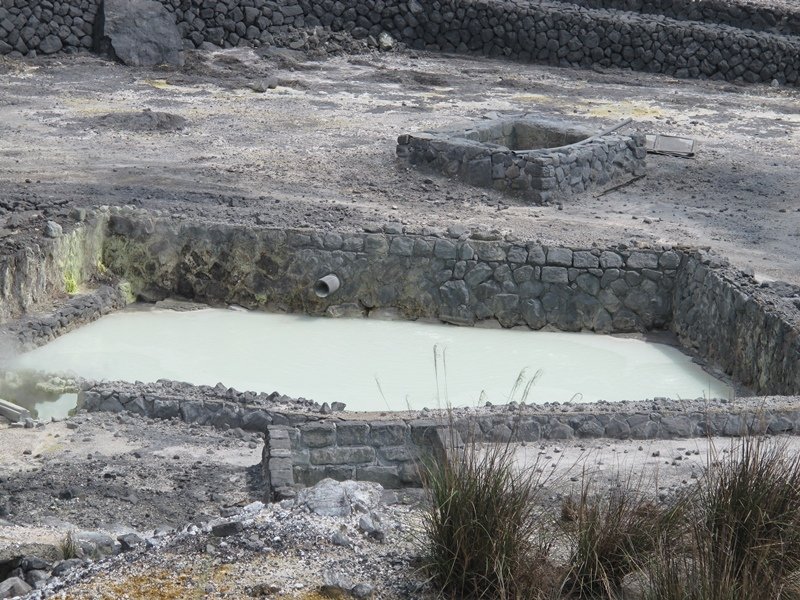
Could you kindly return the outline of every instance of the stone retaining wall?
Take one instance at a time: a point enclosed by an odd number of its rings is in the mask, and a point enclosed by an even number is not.
[[[277,392],[269,394],[246,391],[241,392],[220,383],[215,386],[196,386],[182,382],[160,380],[154,383],[131,383],[118,381],[104,382],[86,381],[82,382],[77,406],[88,411],[127,412],[152,418],[169,419],[175,418],[190,423],[262,433],[271,425],[294,426],[323,418],[330,410],[313,401],[290,398]]]
[[[99,0],[1,0],[0,5],[0,55],[25,56],[31,53],[52,54],[61,51],[71,52],[92,47],[94,22],[98,10]]]
[[[726,405],[717,402],[657,400],[650,402],[604,404],[527,406],[514,404],[471,411],[457,409],[451,414],[440,413],[435,418],[414,416],[373,420],[348,420],[336,419],[305,423],[297,427],[268,427],[261,467],[275,497],[289,495],[292,487],[313,485],[324,478],[380,482],[386,489],[420,485],[420,467],[426,459],[442,457],[450,449],[459,447],[465,441],[493,443],[602,438],[619,439],[670,439],[712,436],[740,436],[759,433],[782,434],[800,432],[800,410],[795,406],[798,398],[762,399],[753,398]]]
[[[84,382],[79,401],[83,410],[126,411],[154,418],[175,418],[191,423],[266,434],[262,467],[273,491],[279,493],[297,485],[311,485],[325,477],[374,481],[390,488],[419,485],[418,466],[422,457],[441,457],[443,452],[468,440],[484,443],[604,438],[617,439],[671,439],[709,436],[740,436],[753,433],[792,434],[800,433],[800,397],[743,398],[731,402],[723,400],[673,400],[662,398],[637,402],[523,405],[515,403],[498,406],[391,414],[383,417],[334,412],[308,401],[283,396],[240,392],[224,386],[198,386],[162,380],[154,384],[136,384],[121,382]]]
[[[800,392],[800,287],[777,282],[761,284],[724,264],[714,257],[701,253],[693,253],[685,258],[677,277],[675,307],[671,327],[677,334],[683,346],[717,365],[734,378],[757,393],[782,394],[794,394]]]
[[[577,248],[551,247],[510,239],[476,239],[467,233],[405,232],[401,226],[386,226],[382,232],[347,234],[243,228],[226,225],[175,224],[133,211],[117,211],[111,216],[103,260],[113,271],[130,282],[134,293],[152,302],[175,294],[211,303],[338,316],[392,310],[407,318],[435,318],[464,326],[492,318],[505,327],[553,328],[567,331],[590,330],[605,333],[673,328],[685,347],[760,394],[792,394],[800,392],[800,289],[782,284],[759,284],[705,252],[683,249]],[[312,288],[317,278],[333,272],[342,282],[340,290],[325,299],[316,297]]]
[[[759,2],[738,2],[730,0],[559,0],[569,3],[590,8],[602,8],[661,15],[674,19],[685,21],[696,21],[728,25],[738,28],[760,30],[786,35],[800,35],[800,7],[774,6]]]
[[[494,319],[503,327],[524,326],[534,329],[589,330],[605,333],[673,328],[684,347],[759,394],[794,394],[800,392],[800,288],[777,282],[760,284],[706,252],[688,249],[573,248],[555,247],[456,228],[443,231],[405,231],[400,225],[388,225],[371,233],[344,233],[240,227],[221,224],[178,223],[133,209],[113,209],[108,213],[93,214],[71,233],[45,241],[43,245],[0,258],[1,305],[10,316],[63,294],[64,275],[70,268],[82,279],[103,266],[128,281],[129,289],[101,288],[94,296],[77,296],[50,314],[8,323],[3,329],[24,347],[35,346],[122,305],[133,295],[148,302],[176,295],[217,305],[239,304],[245,307],[323,315],[425,317],[463,325]],[[313,290],[316,279],[332,272],[341,279],[341,288],[329,297],[319,299]]]
[[[275,35],[289,29],[322,26],[351,33],[356,38],[376,37],[385,32],[415,48],[449,52],[467,52],[561,66],[586,67],[594,65],[625,68],[688,77],[797,84],[800,70],[800,42],[791,37],[713,24],[683,21],[652,15],[583,8],[571,4],[533,3],[526,0],[409,0],[387,3],[382,0],[226,0],[160,0],[175,16],[177,26],[189,45],[198,46],[206,41],[227,47],[255,43],[270,43]],[[91,46],[91,31],[97,10],[94,0],[4,0],[0,5],[0,54],[25,55],[32,51],[45,54]]]
[[[381,416],[330,410],[329,406],[303,399],[295,399],[276,393],[243,392],[218,384],[214,386],[196,386],[183,382],[160,380],[155,383],[105,382],[83,381],[79,397],[79,407],[87,411],[128,412],[152,418],[179,419],[185,422],[260,433],[282,427],[289,432],[294,466],[299,467],[300,478],[317,476],[323,472],[307,467],[329,467],[341,464],[401,465],[409,460],[401,451],[359,451],[370,460],[344,460],[350,450],[311,454],[312,449],[359,448],[396,448],[428,438],[412,433],[413,427],[454,427],[462,440],[484,442],[526,441],[592,438],[630,439],[668,439],[698,437],[709,435],[737,436],[747,433],[800,433],[800,396],[774,396],[739,398],[734,400],[716,399],[679,400],[664,398],[621,402],[517,404],[478,407],[396,412]]]
[[[92,291],[92,292],[71,297],[63,304],[57,307],[53,312],[29,315],[0,327],[0,339],[8,340],[14,346],[13,351],[25,351],[41,346],[70,331],[123,307],[127,304],[127,296],[118,286],[104,286]],[[0,365],[2,365],[2,353],[0,353]]]
[[[101,263],[102,248],[106,230],[107,213],[91,212],[87,215],[81,212],[81,222],[62,223],[64,228],[57,224],[48,225],[51,237],[39,236],[36,241],[13,253],[0,254],[0,324],[30,312],[40,305],[47,304],[59,296],[64,297],[73,286],[78,287],[95,276]]]
[[[130,282],[134,294],[149,302],[176,295],[214,304],[238,304],[245,307],[331,315],[359,315],[372,310],[395,309],[408,318],[427,317],[463,325],[494,318],[505,327],[524,325],[536,330],[548,326],[566,331],[631,332],[665,328],[670,322],[676,270],[681,262],[682,252],[670,249],[633,250],[623,246],[606,249],[551,247],[533,243],[413,234],[392,225],[382,232],[346,234],[171,222],[131,211],[118,211],[111,216],[103,260],[114,273]],[[315,281],[331,272],[341,279],[341,288],[328,298],[317,298],[313,291]]]
[[[332,420],[307,423],[294,428],[272,426],[267,430],[262,467],[273,489],[289,488],[294,485],[311,486],[324,479],[372,481],[379,483],[385,488],[397,488],[422,485],[418,468],[421,460],[431,457],[442,457],[448,446],[448,428],[440,421],[429,419],[385,420],[353,421]]]
[[[537,204],[579,193],[598,185],[603,185],[623,175],[644,175],[646,153],[644,136],[638,133],[600,136],[590,130],[553,121],[523,115],[477,122],[462,130],[432,131],[398,136],[397,156],[421,170],[457,177],[472,185],[492,188],[517,194]],[[526,144],[517,140],[519,129],[541,131],[540,142],[547,146],[524,151]]]

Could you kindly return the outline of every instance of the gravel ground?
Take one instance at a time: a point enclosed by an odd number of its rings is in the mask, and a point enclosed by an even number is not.
[[[458,56],[404,52],[314,59],[293,50],[235,50],[193,55],[181,71],[131,69],[87,55],[7,63],[0,90],[0,136],[0,244],[19,244],[29,227],[42,228],[45,213],[57,215],[76,205],[131,203],[196,218],[253,224],[351,230],[388,222],[435,226],[458,222],[472,227],[512,231],[521,237],[554,244],[671,243],[710,246],[763,279],[782,279],[800,284],[800,195],[795,177],[800,164],[800,90],[683,80],[623,71],[577,71]],[[532,207],[513,197],[410,170],[394,158],[395,138],[401,133],[477,119],[490,112],[529,112],[573,120],[601,130],[631,116],[640,130],[696,138],[698,155],[692,160],[650,155],[647,177],[615,191],[594,190],[552,206]],[[148,128],[139,117],[147,110],[169,114]]]
[[[263,487],[251,475],[258,467],[261,447],[251,448],[234,433],[176,423],[95,413],[33,429],[16,429],[0,425],[0,451],[7,459],[0,470],[0,560],[22,553],[55,558],[56,548],[68,530],[112,536],[136,532],[149,546],[88,563],[47,584],[61,598],[243,598],[263,596],[312,600],[331,578],[370,585],[379,599],[432,598],[420,571],[423,495],[415,490],[377,492],[341,516],[317,515],[310,495],[263,506]],[[539,471],[542,481],[541,505],[557,516],[564,496],[577,494],[589,480],[600,490],[626,483],[659,500],[667,500],[699,479],[707,465],[725,455],[735,442],[727,438],[644,441],[594,440],[518,445],[516,451],[519,465]],[[234,520],[243,524],[228,535],[217,535],[212,526]],[[371,535],[361,520],[368,515],[382,535]],[[783,438],[792,452],[800,449],[800,439]],[[62,498],[63,490],[73,490],[75,498]],[[212,468],[194,468],[198,463]]]
[[[244,598],[261,596],[315,600],[332,580],[352,587],[360,583],[373,590],[375,599],[434,598],[420,570],[423,547],[421,543],[424,496],[419,490],[378,491],[343,515],[314,514],[313,490],[300,493],[297,499],[264,506],[265,490],[259,475],[262,444],[260,437],[234,430],[226,431],[183,423],[96,412],[27,429],[0,425],[0,580],[5,559],[28,554],[55,561],[67,532],[76,532],[79,540],[117,539],[121,535],[136,534],[146,543],[116,556],[102,558],[87,550],[88,562],[74,567],[31,596],[36,599],[46,592],[60,598]],[[540,505],[551,518],[558,518],[564,497],[578,495],[589,481],[598,492],[626,485],[642,491],[656,502],[668,501],[700,480],[707,466],[725,456],[738,441],[727,438],[641,441],[597,439],[519,444],[515,448],[517,465],[534,470],[541,479]],[[782,437],[791,454],[800,450],[800,437]],[[234,520],[242,527],[221,535],[214,527]],[[361,519],[369,517],[381,535],[372,535]],[[555,549],[556,558],[569,555],[563,540]],[[589,407],[601,413],[611,408],[605,404]]]

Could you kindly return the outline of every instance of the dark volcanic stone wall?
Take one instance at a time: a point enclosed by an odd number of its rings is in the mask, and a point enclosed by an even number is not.
[[[291,28],[325,27],[350,33],[356,38],[378,37],[383,31],[414,48],[438,51],[465,52],[561,66],[588,67],[596,64],[687,77],[797,84],[800,67],[800,41],[793,37],[715,24],[676,20],[656,15],[585,8],[565,3],[533,4],[526,0],[452,0],[448,1],[410,0],[389,3],[382,0],[222,0],[160,0],[175,16],[177,25],[189,45],[198,46],[205,41],[228,47],[243,44],[272,42],[273,36]],[[0,11],[0,53],[21,56],[32,51],[44,54],[91,46],[91,27],[98,9],[92,0],[2,0]]]
[[[0,55],[15,53],[20,56],[27,55],[32,51],[41,54],[51,54],[61,51],[72,51],[91,48],[93,27],[98,8],[99,0],[0,0]]]
[[[737,381],[761,394],[796,394],[800,389],[800,289],[786,284],[762,284],[700,251],[681,249],[575,248],[549,246],[511,239],[490,240],[426,232],[412,233],[391,225],[376,233],[348,233],[244,228],[226,225],[178,224],[131,209],[112,209],[103,260],[110,270],[131,283],[132,292],[148,302],[176,295],[216,304],[239,304],[246,307],[338,316],[364,314],[371,311],[392,310],[407,318],[437,318],[446,322],[466,325],[493,318],[506,328],[524,324],[532,329],[589,330],[607,333],[673,328],[684,347],[724,370]],[[316,279],[333,272],[341,279],[341,289],[327,298],[317,298],[312,290]]]
[[[224,225],[175,224],[122,210],[112,215],[103,260],[111,271],[130,282],[134,294],[149,302],[176,295],[216,304],[235,303],[246,307],[329,315],[360,314],[368,310],[395,309],[408,318],[428,317],[458,324],[471,324],[479,320],[496,319],[504,326],[526,325],[535,330],[548,326],[568,331],[627,332],[666,328],[670,319],[676,270],[682,254],[668,249],[570,248],[504,240],[486,240],[404,233],[401,227],[382,232],[344,234],[297,230],[253,229]],[[333,272],[341,279],[341,288],[328,298],[317,298],[312,290],[316,279]]]
[[[725,80],[797,82],[800,69],[800,42],[791,38],[717,25],[683,22],[661,17],[582,8],[569,5],[532,5],[521,0],[435,3],[411,0],[399,6],[409,8],[392,16],[393,32],[412,47],[448,51],[475,52],[490,56],[507,56],[521,60],[563,66],[612,66],[674,75],[678,77],[700,77]],[[331,25],[336,29],[340,24],[335,18]],[[389,20],[381,19],[381,26],[386,27]],[[360,19],[358,27],[364,27],[365,21]],[[345,29],[350,25],[340,18]]]
[[[591,8],[602,8],[661,15],[675,19],[687,21],[694,21],[723,24],[746,29],[760,30],[787,35],[800,35],[800,5],[789,9],[769,6],[762,3],[737,2],[733,0],[560,0],[560,1]]]
[[[514,137],[514,129],[525,125],[531,130],[559,131],[551,121],[526,116],[514,119],[494,119],[476,123],[466,130],[432,131],[399,135],[396,155],[420,170],[457,177],[472,185],[497,189],[518,195],[533,203],[540,204],[579,193],[598,185],[603,185],[624,175],[643,175],[645,171],[645,137],[640,134],[595,135],[591,130],[573,127],[564,128],[562,132],[584,139],[582,143],[564,146],[551,138],[548,143],[556,147],[531,149],[520,152],[509,148],[509,137]]]
[[[792,394],[800,390],[800,288],[781,283],[759,285],[736,270],[721,265],[711,257],[697,253],[686,256],[677,276],[675,307],[671,328],[677,333],[682,345],[718,365],[734,378],[757,393],[770,394]]]

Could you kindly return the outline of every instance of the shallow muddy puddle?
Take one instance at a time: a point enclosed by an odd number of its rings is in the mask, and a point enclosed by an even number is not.
[[[636,400],[661,396],[674,398],[731,397],[730,387],[712,377],[676,348],[639,339],[584,333],[542,332],[460,327],[418,322],[328,318],[219,309],[205,309],[187,312],[137,307],[108,316],[15,359],[10,368],[100,379],[152,382],[162,378],[212,385],[222,382],[225,386],[259,392],[274,392],[326,402],[345,402],[349,410],[377,411],[483,405],[487,401],[497,404],[512,400],[536,403]],[[39,408],[40,414],[54,416],[51,409]],[[525,381],[535,380],[525,397]],[[522,373],[524,381],[515,386]]]

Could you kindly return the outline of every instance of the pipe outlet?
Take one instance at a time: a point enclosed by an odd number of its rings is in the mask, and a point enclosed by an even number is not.
[[[334,274],[329,274],[317,280],[313,289],[317,297],[321,298],[325,298],[337,291],[339,288],[341,283],[338,277]]]

